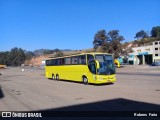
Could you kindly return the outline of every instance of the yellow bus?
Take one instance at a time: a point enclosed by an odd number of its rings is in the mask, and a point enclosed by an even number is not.
[[[67,80],[79,82],[83,82],[85,84],[91,83],[96,84],[112,83],[116,81],[116,76],[115,69],[114,60],[111,54],[103,53],[82,53],[80,54],[67,56],[54,58],[46,60],[45,72],[45,76],[48,78],[51,78],[57,80]]]
[[[116,59],[114,60],[115,66],[116,64],[119,69],[120,67],[120,62]]]

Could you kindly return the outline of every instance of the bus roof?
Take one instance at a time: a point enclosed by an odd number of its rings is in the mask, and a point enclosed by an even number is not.
[[[113,54],[99,52],[90,52],[86,53],[81,53],[68,55],[60,57],[51,57],[48,59],[47,60],[60,58],[64,58],[69,57],[81,55],[92,54],[92,55],[99,54],[104,54],[111,55]]]

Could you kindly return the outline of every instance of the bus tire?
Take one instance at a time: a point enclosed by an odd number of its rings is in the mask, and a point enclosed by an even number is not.
[[[52,79],[55,80],[55,77],[53,73],[52,75]]]
[[[56,76],[56,80],[59,80],[59,75],[57,74]]]
[[[85,76],[82,77],[83,84],[87,85],[88,83],[88,78]]]

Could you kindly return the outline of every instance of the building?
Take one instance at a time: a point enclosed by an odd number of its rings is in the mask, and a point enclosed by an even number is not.
[[[132,48],[134,52],[133,53],[129,53],[128,60],[128,61],[130,64],[139,65],[144,64],[142,65],[148,64],[152,64],[152,62],[159,61],[160,61],[160,41],[154,41],[152,45],[139,47],[134,47]]]

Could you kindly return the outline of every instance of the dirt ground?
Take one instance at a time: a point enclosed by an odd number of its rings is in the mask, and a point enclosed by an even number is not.
[[[137,111],[153,110],[160,111],[160,67],[144,66],[124,66],[116,69],[117,75],[117,80],[114,84],[104,85],[84,85],[81,83],[70,82],[62,81],[50,80],[44,77],[44,70],[39,68],[29,67],[18,68],[0,69],[0,73],[3,75],[0,75],[0,111],[46,111],[71,111],[69,110],[76,111],[122,111],[132,111],[139,110]],[[24,71],[21,70],[24,69]]]

